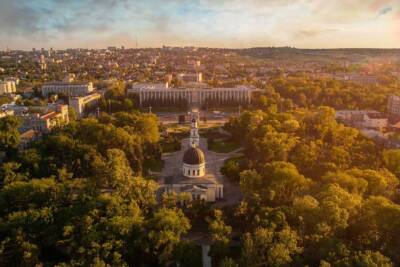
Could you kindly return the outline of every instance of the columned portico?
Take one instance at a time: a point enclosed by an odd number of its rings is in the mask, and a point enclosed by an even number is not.
[[[128,89],[127,94],[135,94],[139,95],[139,100],[141,105],[147,100],[155,101],[159,100],[162,101],[168,99],[175,104],[178,99],[185,99],[189,105],[196,104],[204,104],[207,99],[219,102],[222,104],[228,102],[234,101],[240,104],[247,104],[251,102],[251,94],[254,92],[259,90],[253,87],[241,86],[230,88],[169,88],[165,86],[164,87],[156,84],[152,85],[146,84],[142,86],[139,84],[135,84],[133,88]]]

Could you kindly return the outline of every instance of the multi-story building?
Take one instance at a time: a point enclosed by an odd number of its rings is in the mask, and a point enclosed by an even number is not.
[[[340,110],[336,112],[336,118],[342,121],[347,124],[360,129],[380,129],[388,127],[388,119],[386,115],[380,112],[372,110]]]
[[[127,93],[130,94],[137,93],[138,90],[162,90],[170,88],[168,83],[134,83],[136,84],[132,84],[131,88],[127,89]]]
[[[388,97],[387,110],[389,116],[389,120],[394,123],[398,123],[396,122],[400,121],[400,96],[392,95]]]
[[[137,95],[140,103],[142,106],[149,102],[156,103],[170,103],[170,105],[178,104],[181,100],[185,100],[189,104],[195,104],[202,105],[210,101],[223,104],[226,103],[230,103],[249,104],[251,101],[252,94],[259,90],[255,88],[247,86],[238,86],[231,88],[216,88],[204,87],[182,88],[168,88],[168,84],[134,84],[131,88],[127,90],[127,94]]]
[[[326,73],[318,74],[318,76],[319,76],[331,78],[342,81],[346,81],[364,85],[374,85],[379,83],[377,82],[379,82],[377,77],[372,75],[366,75],[354,73],[354,74],[343,73],[335,74]],[[299,70],[303,70],[304,72],[304,68],[300,68]]]
[[[26,115],[20,116],[23,121],[22,125],[20,129],[21,132],[25,132],[31,129],[35,130],[36,132],[43,133],[47,133],[51,131],[55,127],[64,125],[69,122],[68,109],[68,105],[57,105],[57,106],[50,108],[45,112],[43,114],[37,113]]]
[[[94,91],[94,90],[92,82],[82,83],[60,82],[49,82],[51,83],[47,83],[42,86],[41,91],[44,96],[48,96],[50,94],[62,94],[68,96],[84,96]]]
[[[98,102],[101,97],[102,96],[98,93],[94,93],[89,95],[81,97],[71,97],[69,100],[69,105],[75,110],[77,114],[80,118],[88,107],[92,107],[98,104]]]
[[[16,85],[15,81],[11,80],[6,80],[4,81],[0,81],[0,95],[9,94],[15,93],[16,91]]]

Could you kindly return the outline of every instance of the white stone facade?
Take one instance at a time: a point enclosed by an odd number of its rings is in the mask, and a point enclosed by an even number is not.
[[[85,83],[80,83],[58,82],[51,82],[53,83],[48,83],[42,86],[41,91],[43,95],[43,96],[47,96],[50,94],[62,94],[68,96],[85,96],[89,94],[94,91],[94,88],[92,83],[91,82]]]
[[[230,88],[169,88],[165,85],[155,84],[153,86],[150,84],[134,84],[131,88],[127,90],[127,94],[135,94],[139,96],[139,101],[141,105],[147,101],[169,101],[172,103],[178,103],[180,99],[185,99],[189,104],[194,103],[202,104],[209,100],[213,100],[222,102],[235,101],[240,103],[247,104],[251,102],[251,97],[254,92],[259,90],[252,87],[244,86],[238,86]]]
[[[190,137],[189,141],[191,146],[195,146],[198,147],[200,146],[200,139],[198,127],[197,122],[194,118],[191,123]]]
[[[195,178],[202,177],[205,175],[205,163],[198,165],[191,165],[183,163],[182,170],[182,174],[187,177],[191,178]]]
[[[83,97],[73,97],[69,99],[69,105],[75,110],[77,115],[80,117],[84,112],[86,107],[97,105],[99,100],[101,97],[102,96],[98,93],[94,93]]]

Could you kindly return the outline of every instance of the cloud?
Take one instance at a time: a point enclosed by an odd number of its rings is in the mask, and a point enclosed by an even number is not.
[[[308,38],[317,36],[325,34],[332,33],[339,31],[338,29],[302,29],[304,30],[299,30],[299,31],[295,33],[295,37],[298,38]]]
[[[390,6],[386,6],[388,7],[385,7],[380,10],[379,11],[379,16],[382,16],[387,14],[391,12],[392,10],[393,12],[393,8]]]
[[[400,10],[399,0],[338,0],[334,1],[316,0],[141,0],[0,0],[0,47],[7,45],[26,48],[26,43],[30,46],[46,46],[51,45],[57,47],[80,46],[106,47],[104,46],[123,44],[128,47],[133,45],[132,36],[138,35],[142,46],[159,46],[163,44],[185,45],[196,44],[211,46],[224,46],[233,47],[269,45],[302,45],[306,41],[315,45],[342,44],[345,40],[339,40],[343,35],[350,36],[347,44],[358,46],[362,43],[356,38],[367,34],[371,40],[376,33],[382,35],[382,31],[376,30],[377,21],[384,21],[378,26],[392,29]],[[385,32],[388,46],[393,46],[394,33]]]
[[[38,22],[40,19],[39,15],[30,7],[24,4],[24,1],[19,0],[13,1],[8,1],[0,0],[0,26],[1,31],[7,34],[11,35],[28,34],[26,33],[37,32],[41,30],[38,24]]]

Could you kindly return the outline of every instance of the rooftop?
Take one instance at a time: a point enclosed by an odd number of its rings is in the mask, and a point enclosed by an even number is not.
[[[191,147],[185,151],[183,158],[183,162],[184,164],[193,165],[197,165],[205,163],[205,158],[204,154],[202,150],[196,147]]]
[[[66,85],[66,86],[69,85],[76,85],[87,86],[91,83],[89,82],[72,82],[56,81],[51,81],[53,82],[48,82],[44,84],[44,86],[59,85],[59,86]]]
[[[171,176],[165,177],[164,183],[167,184],[181,184],[190,185],[209,184],[218,184],[214,175],[209,173],[205,175],[205,176],[197,178],[189,178],[183,175],[184,174],[179,174],[175,176]]]

